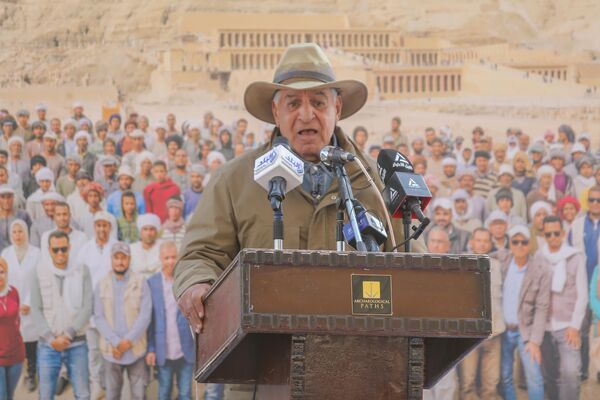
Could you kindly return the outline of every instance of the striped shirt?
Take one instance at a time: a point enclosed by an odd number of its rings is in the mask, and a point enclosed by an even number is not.
[[[498,186],[498,180],[497,176],[493,173],[489,173],[485,175],[479,175],[475,180],[473,192],[479,195],[485,199],[489,196],[490,191]]]

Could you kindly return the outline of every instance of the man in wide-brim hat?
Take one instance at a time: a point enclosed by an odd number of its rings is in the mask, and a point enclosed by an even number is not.
[[[330,63],[323,51],[315,44],[297,44],[286,49],[275,71],[273,82],[256,82],[249,85],[244,96],[245,106],[252,115],[263,121],[274,124],[273,138],[283,136],[288,139],[291,147],[305,162],[304,183],[287,193],[283,206],[285,235],[283,248],[292,249],[335,250],[335,224],[338,184],[332,173],[319,162],[319,152],[325,145],[335,145],[355,154],[361,159],[381,191],[383,185],[367,158],[345,134],[336,126],[338,121],[355,113],[363,106],[367,98],[367,88],[363,83],[353,80],[336,80]],[[248,152],[226,164],[214,173],[191,220],[183,242],[175,272],[174,291],[182,311],[196,332],[202,332],[204,312],[201,299],[211,285],[242,248],[272,248],[272,223],[273,213],[264,190],[253,179],[254,160],[271,149],[272,141],[257,149]],[[365,207],[378,215],[381,221],[385,221],[384,212],[374,192],[355,163],[348,163],[346,167],[355,196]],[[421,241],[412,246],[417,251],[425,249]],[[399,223],[394,228],[398,241],[401,237]],[[382,248],[390,252],[392,243],[388,240]]]

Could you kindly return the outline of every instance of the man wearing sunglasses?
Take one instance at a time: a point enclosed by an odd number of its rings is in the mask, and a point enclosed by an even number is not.
[[[518,353],[525,371],[528,391],[528,398],[532,400],[544,400],[544,385],[541,369],[541,363],[542,359],[540,347],[542,343],[545,331],[549,306],[550,276],[548,269],[530,256],[531,234],[528,228],[524,225],[515,225],[508,230],[509,249],[504,249],[497,253],[501,268],[503,284],[502,289],[502,307],[506,329],[502,335],[501,375],[505,399],[510,400],[516,399],[516,394],[513,382],[513,372],[514,350],[518,347]]]
[[[47,242],[41,244],[49,247],[50,257],[43,259],[37,270],[37,275],[32,284],[31,295],[31,312],[40,337],[38,346],[39,398],[53,400],[62,364],[66,365],[69,378],[72,383],[75,399],[89,399],[88,352],[85,333],[92,313],[93,303],[92,285],[89,270],[75,260],[71,255],[71,246],[68,234],[57,229],[50,234]]]
[[[546,242],[536,254],[535,258],[549,269],[551,275],[550,308],[542,349],[543,371],[549,399],[578,399],[580,392],[581,353],[581,336],[582,324],[587,310],[588,296],[587,279],[585,265],[585,256],[581,251],[569,245],[565,240],[565,234],[560,218],[556,216],[549,216],[544,219],[543,228],[544,237]]]
[[[573,223],[568,235],[568,240],[569,244],[583,252],[586,257],[586,269],[588,282],[591,280],[594,269],[598,263],[598,243],[600,239],[600,185],[595,185],[590,188],[587,195],[588,207],[588,212],[576,218]],[[589,329],[591,322],[591,311],[588,306],[582,329],[582,379],[587,379],[589,363]],[[598,374],[597,381],[600,382],[600,374]]]

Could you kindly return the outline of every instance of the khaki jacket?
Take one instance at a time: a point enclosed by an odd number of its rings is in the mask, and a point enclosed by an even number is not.
[[[174,272],[174,293],[178,299],[188,287],[198,283],[213,282],[243,248],[273,248],[272,231],[273,214],[264,189],[254,182],[253,173],[255,159],[270,149],[270,142],[227,163],[214,173],[189,224],[180,252],[180,256]],[[284,232],[284,249],[336,250],[335,227],[338,193],[337,178],[332,184],[320,201],[316,201],[299,186],[287,194],[283,204]],[[349,163],[346,167],[355,197],[364,205],[365,209],[373,211],[385,223],[384,211],[357,164]],[[383,184],[368,159],[340,129],[336,128],[335,133],[339,146],[360,157],[379,189],[383,190]],[[392,221],[397,244],[403,240],[401,219]],[[425,252],[424,241],[412,241],[412,252]],[[384,251],[392,251],[391,242],[389,238],[384,247]]]
[[[541,346],[546,326],[550,303],[550,285],[551,279],[549,271],[547,267],[539,262],[536,258],[530,256],[528,261],[527,270],[524,277],[519,295],[519,305],[518,312],[519,330],[522,340],[526,342],[530,341]],[[508,249],[504,249],[496,253],[501,265],[503,285],[512,259],[512,255]]]

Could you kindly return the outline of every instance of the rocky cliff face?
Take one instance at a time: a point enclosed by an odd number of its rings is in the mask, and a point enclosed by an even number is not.
[[[5,0],[0,5],[0,86],[7,87],[41,84],[64,85],[114,85],[122,96],[133,96],[147,88],[151,73],[157,67],[156,50],[167,47],[178,39],[179,19],[188,11],[222,12],[246,12],[319,13],[339,13],[347,15],[352,26],[369,27],[393,27],[408,35],[439,36],[462,44],[504,41],[557,50],[564,53],[583,51],[600,54],[599,27],[593,20],[600,14],[600,2],[593,0],[579,0],[575,3],[565,0],[458,0],[450,2],[435,0],[422,0],[417,3],[409,0],[306,0],[300,3],[246,0],[104,0]]]

